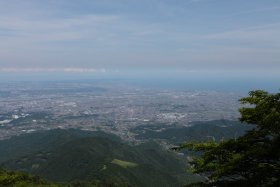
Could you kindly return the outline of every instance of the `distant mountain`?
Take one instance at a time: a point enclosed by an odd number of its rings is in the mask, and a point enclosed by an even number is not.
[[[136,134],[136,139],[141,140],[163,140],[171,144],[179,144],[186,141],[203,141],[211,139],[215,139],[216,141],[220,141],[221,139],[225,139],[236,138],[244,134],[248,130],[252,128],[252,126],[243,124],[238,121],[222,120],[215,120],[211,121],[205,121],[193,122],[188,126],[183,126],[174,124],[168,126],[164,124],[153,124],[138,126],[131,131]]]
[[[107,134],[100,132],[90,132],[70,129],[70,130],[58,130],[45,131],[14,137],[8,140],[0,141],[0,155],[1,167],[7,169],[24,171],[33,174],[41,176],[51,181],[61,182],[78,181],[95,181],[93,180],[104,181],[114,184],[125,184],[133,186],[180,186],[192,180],[198,180],[198,177],[185,173],[186,163],[172,152],[165,151],[157,144],[152,142],[134,146],[129,145],[123,142],[114,135]]]

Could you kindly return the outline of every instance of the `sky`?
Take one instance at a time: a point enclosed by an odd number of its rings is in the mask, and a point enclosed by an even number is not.
[[[220,72],[265,72],[265,75],[280,73],[280,0],[274,0],[43,0],[0,0],[0,72],[54,72],[58,71],[88,73],[112,71],[116,72],[129,69],[169,70],[173,69],[185,72],[207,71]]]

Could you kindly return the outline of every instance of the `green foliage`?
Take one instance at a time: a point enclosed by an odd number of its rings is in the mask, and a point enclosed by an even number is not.
[[[48,183],[40,178],[38,177],[32,177],[26,174],[18,172],[10,172],[2,170],[0,170],[0,186],[11,187],[51,187],[60,187],[60,185],[52,184]]]
[[[200,157],[195,157],[191,162],[194,172],[203,175],[208,179],[207,183],[203,183],[197,186],[213,185],[220,186],[280,186],[280,150],[280,93],[274,94],[270,94],[260,90],[256,91],[251,91],[248,97],[243,98],[239,101],[244,105],[240,110],[241,116],[240,121],[247,124],[253,124],[254,128],[238,138],[217,143],[213,141],[205,142],[193,142],[182,144],[178,149],[182,149],[186,148],[200,153]]]
[[[52,183],[48,182],[41,178],[36,176],[36,177],[28,175],[28,174],[20,172],[9,171],[3,170],[0,169],[0,186],[3,187],[128,187],[130,186],[124,183],[119,183],[115,181],[106,180],[100,181],[96,180],[91,182],[81,181],[76,181],[69,183]]]

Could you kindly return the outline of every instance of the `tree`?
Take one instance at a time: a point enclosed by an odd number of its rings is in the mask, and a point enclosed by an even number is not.
[[[220,142],[211,141],[207,142],[188,142],[181,145],[179,149],[187,148],[187,149],[198,152],[199,156],[193,158],[191,162],[193,172],[205,176],[206,180],[207,181],[200,184],[202,186],[280,186],[280,101],[280,93],[274,94],[270,94],[264,91],[258,90],[249,92],[249,96],[239,100],[243,106],[243,107],[239,109],[241,116],[240,121],[246,124],[250,124],[255,125],[253,129],[248,131],[242,136],[236,139],[224,140]]]

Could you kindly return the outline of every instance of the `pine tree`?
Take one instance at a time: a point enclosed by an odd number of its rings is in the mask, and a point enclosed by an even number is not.
[[[280,93],[274,94],[270,94],[264,91],[258,90],[249,92],[249,96],[239,100],[243,106],[243,107],[239,109],[241,116],[239,120],[245,124],[250,124],[255,127],[251,130],[247,131],[244,135],[236,139],[224,140],[220,142],[208,141],[210,142],[188,142],[181,145],[178,149],[182,149],[186,148],[198,152],[200,156],[196,157],[191,161],[193,172],[201,174],[207,179],[206,182],[201,183],[200,186],[280,186],[280,101]]]

